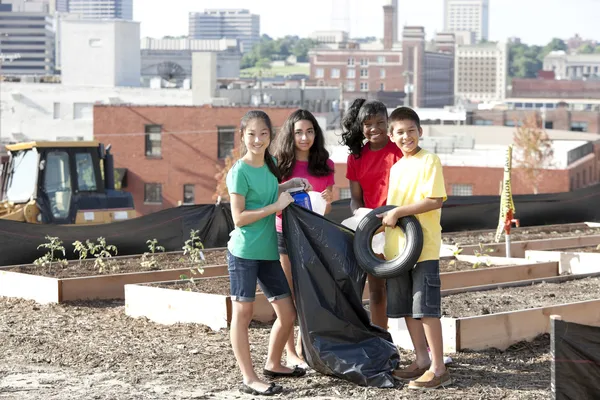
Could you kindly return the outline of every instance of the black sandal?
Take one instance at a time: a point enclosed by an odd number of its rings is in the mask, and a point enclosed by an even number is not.
[[[264,391],[259,391],[245,384],[243,384],[239,391],[245,394],[253,395],[258,396],[256,395],[272,396],[280,393],[283,391],[283,387],[278,385],[275,385],[275,383],[271,383],[269,387]]]
[[[301,377],[305,375],[306,374],[306,370],[297,366],[296,365],[292,372],[287,373],[271,371],[266,369],[263,369],[263,374],[268,377],[274,378],[283,377]]]

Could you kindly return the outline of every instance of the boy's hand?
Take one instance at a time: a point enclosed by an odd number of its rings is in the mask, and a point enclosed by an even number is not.
[[[392,212],[388,212],[380,214],[377,215],[377,217],[382,219],[382,226],[385,227],[392,227],[392,228],[396,227],[397,222],[399,218],[397,217],[393,211]]]

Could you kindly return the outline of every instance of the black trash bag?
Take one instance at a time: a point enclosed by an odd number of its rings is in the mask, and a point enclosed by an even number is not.
[[[371,324],[369,317],[361,301],[367,275],[358,265],[353,252],[353,231],[341,225],[336,224],[311,211],[292,204],[283,211],[283,231],[292,267],[294,289],[305,358],[308,365],[320,373],[336,376],[363,386],[386,388],[395,387],[392,372],[399,364],[399,355],[389,333]]]
[[[552,365],[552,391],[555,399],[575,400],[598,399],[600,391],[600,327],[584,325],[560,320],[552,320],[551,341]]]

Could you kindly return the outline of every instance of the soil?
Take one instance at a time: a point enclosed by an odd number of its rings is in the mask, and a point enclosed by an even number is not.
[[[507,311],[512,311],[596,299],[600,299],[600,278],[585,278],[559,283],[543,283],[525,287],[502,288],[488,291],[470,292],[442,297],[442,311],[443,315],[457,318],[491,314]]]
[[[551,227],[528,227],[515,229],[511,230],[511,242],[556,238],[559,237],[572,237],[581,236],[600,235],[600,228],[587,228],[575,227],[569,224],[562,225],[564,226],[555,225]],[[482,231],[474,232],[467,231],[463,232],[443,233],[443,243],[451,245],[470,245],[482,243],[486,244],[495,243],[495,231]],[[504,236],[502,236],[501,242],[504,242]]]
[[[487,268],[494,267],[499,267],[499,265],[495,265],[493,264],[487,265],[485,257],[482,257],[479,265],[475,266],[475,264],[470,262],[458,260],[440,259],[440,273],[450,272],[465,271],[477,269]],[[512,265],[502,265],[502,267],[510,266]]]
[[[170,289],[181,290],[211,294],[230,296],[230,282],[229,278],[211,278],[209,279],[195,279],[194,282],[186,281],[171,283],[150,284],[153,286]],[[260,288],[257,284],[256,291],[260,292]]]
[[[58,399],[71,400],[82,399],[251,399],[238,391],[241,379],[230,345],[228,330],[214,332],[203,326],[192,324],[166,326],[150,322],[145,318],[135,319],[125,316],[123,302],[84,302],[68,304],[39,305],[33,302],[19,299],[0,298],[0,336],[2,340],[2,356],[0,360],[0,398],[27,400]],[[451,387],[424,393],[410,391],[406,388],[388,389],[365,388],[311,371],[306,377],[298,379],[283,379],[279,381],[286,389],[284,397],[296,399],[350,399],[354,398],[387,400],[404,399],[430,400],[435,399],[509,399],[538,400],[550,398],[550,339],[546,334],[532,342],[515,345],[505,351],[493,350],[452,354],[454,362],[450,370],[455,382]],[[259,372],[265,363],[270,325],[252,323],[249,333],[254,364]],[[402,362],[410,362],[411,352],[402,351]]]
[[[116,274],[162,270],[188,268],[191,264],[187,261],[187,257],[180,253],[176,254],[163,254],[157,253],[154,257],[156,262],[152,265],[142,266],[140,257],[122,257],[110,258],[105,261],[107,268],[107,272],[101,272],[94,265],[94,260],[84,260],[80,263],[76,262],[69,263],[66,267],[56,263],[51,267],[23,266],[8,269],[11,271],[57,278],[69,278],[107,274]],[[226,250],[204,250],[205,261],[204,266],[226,264]],[[151,260],[150,256],[146,260]]]

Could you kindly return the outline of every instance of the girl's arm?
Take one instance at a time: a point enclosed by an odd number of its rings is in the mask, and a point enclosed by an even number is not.
[[[364,207],[363,193],[362,189],[360,185],[357,181],[352,181],[351,179],[350,183],[351,197],[350,207],[353,214],[355,213],[357,209]]]
[[[279,193],[281,193],[293,188],[297,187],[301,187],[307,192],[312,190],[312,186],[307,179],[303,178],[293,178],[288,181],[280,184],[279,185]]]
[[[289,204],[293,202],[293,199],[289,193],[284,192],[279,195],[278,200],[274,203],[262,208],[253,210],[245,210],[245,197],[241,195],[233,193],[230,194],[230,201],[233,220],[236,227],[242,227],[253,223],[272,214],[279,212],[286,208]]]
[[[331,185],[326,188],[326,190],[321,193],[321,197],[325,200],[326,204],[324,215],[328,214],[331,210],[332,196],[333,185]]]

